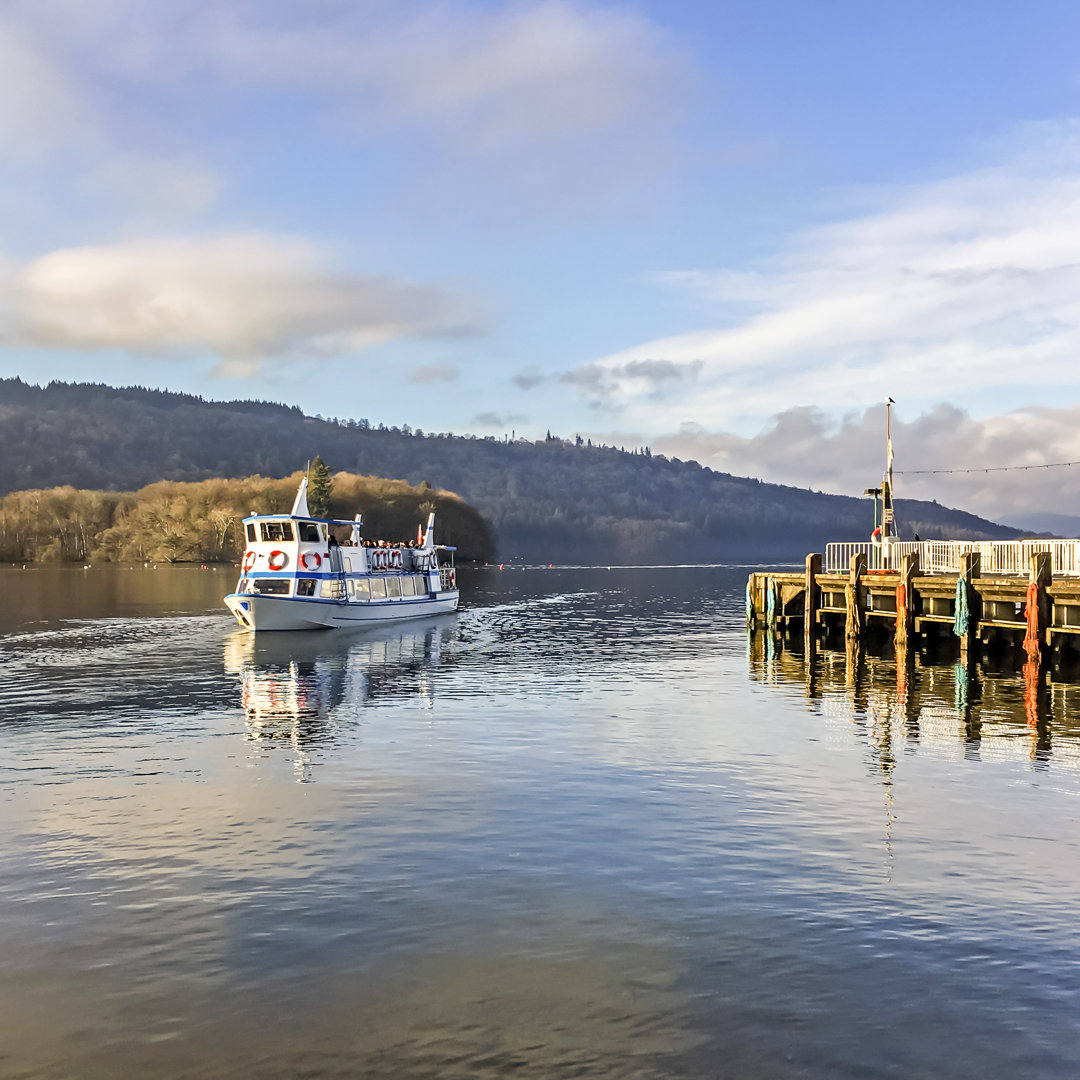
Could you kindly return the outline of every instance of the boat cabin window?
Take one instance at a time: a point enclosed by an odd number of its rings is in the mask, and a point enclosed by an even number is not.
[[[387,596],[385,579],[371,579],[369,585],[372,600],[385,600]]]
[[[263,542],[282,541],[293,541],[293,532],[291,522],[285,521],[260,522]]]
[[[299,540],[303,542],[313,542],[317,543],[321,540],[317,523],[312,522],[302,521],[298,523]]]
[[[313,579],[300,579],[297,581],[296,596],[314,596],[316,581]]]
[[[253,590],[265,594],[284,595],[288,595],[290,588],[290,583],[289,579],[274,578],[272,579],[257,579],[252,582]]]
[[[371,596],[369,584],[368,580],[354,580],[349,582],[353,598],[358,601],[366,601],[370,600]]]
[[[249,522],[246,526],[246,535],[248,543],[252,543],[256,542],[257,536],[255,524]]]

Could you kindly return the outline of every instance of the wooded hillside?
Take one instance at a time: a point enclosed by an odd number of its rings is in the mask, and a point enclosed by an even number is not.
[[[258,402],[208,402],[193,396],[144,389],[56,383],[40,388],[11,379],[0,381],[0,492],[65,484],[104,489],[131,489],[156,481],[289,474],[319,454],[334,468],[431,485],[458,493],[494,526],[500,558],[585,563],[686,562],[712,559],[797,557],[832,540],[867,540],[872,527],[872,509],[868,499],[829,495],[735,476],[641,450],[592,446],[576,438],[513,442],[372,426],[365,420],[328,420],[306,417],[297,408]],[[899,500],[896,506],[903,536],[1012,539],[1020,532],[935,503]],[[877,481],[877,463],[867,463],[868,484]]]
[[[244,549],[242,518],[252,513],[289,512],[303,473],[277,480],[256,476],[235,480],[216,479],[196,482],[161,481],[129,493],[77,489],[71,486],[23,491],[0,497],[0,560],[15,562],[48,561],[155,561],[237,561]],[[481,516],[454,494],[397,481],[340,473],[334,476],[329,516],[349,518],[362,511],[366,536],[398,540],[415,537],[418,524],[436,511],[436,541],[457,546],[459,559],[489,560],[495,554],[491,531]]]

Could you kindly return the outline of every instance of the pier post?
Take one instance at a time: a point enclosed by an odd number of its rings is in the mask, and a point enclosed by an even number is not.
[[[960,563],[960,577],[964,583],[968,604],[968,619],[965,631],[960,637],[960,653],[959,662],[970,672],[974,659],[974,644],[979,638],[979,624],[981,617],[981,601],[973,586],[973,581],[981,572],[981,555],[978,551],[961,554]]]
[[[821,573],[822,558],[821,554],[809,554],[805,561],[805,569],[804,634],[804,650],[807,657],[812,657],[816,646],[816,627],[818,604],[818,596],[817,575]]]
[[[1024,646],[1030,661],[1041,662],[1041,643],[1050,624],[1050,601],[1047,589],[1052,579],[1052,565],[1050,552],[1036,552],[1031,555],[1028,592],[1025,608],[1028,627],[1024,642]]]
[[[900,569],[900,583],[897,593],[897,611],[895,629],[895,650],[898,657],[905,651],[913,628],[914,599],[913,578],[919,571],[919,556],[916,551],[903,557]]]
[[[859,638],[862,630],[864,605],[863,600],[861,579],[866,568],[866,556],[860,553],[852,556],[850,561],[849,578],[845,589],[846,599],[846,637],[850,640]]]

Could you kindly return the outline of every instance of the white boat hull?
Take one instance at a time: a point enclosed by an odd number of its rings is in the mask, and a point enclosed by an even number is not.
[[[253,631],[323,629],[357,627],[453,612],[458,607],[459,591],[451,590],[423,597],[367,602],[354,602],[249,593],[231,593],[223,599],[241,627]]]

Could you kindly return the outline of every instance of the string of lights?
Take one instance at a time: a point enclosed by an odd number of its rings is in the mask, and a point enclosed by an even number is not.
[[[1023,471],[1067,467],[1075,465],[1080,465],[1080,461],[1063,462],[1016,466],[982,467],[941,469],[903,470],[895,470],[895,475],[930,475],[953,474],[988,473]]]

